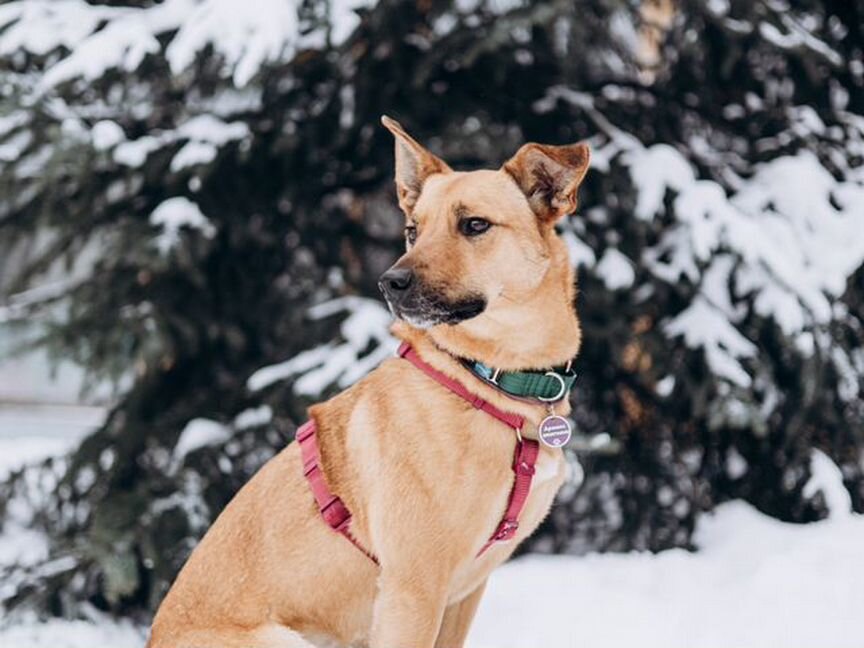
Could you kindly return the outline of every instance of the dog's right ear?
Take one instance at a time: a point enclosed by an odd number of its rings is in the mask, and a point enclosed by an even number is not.
[[[407,214],[411,213],[419,197],[425,180],[432,174],[449,172],[451,170],[447,164],[431,153],[407,134],[398,122],[385,115],[381,117],[382,124],[395,136],[395,179],[399,204],[403,211]]]
[[[541,221],[553,223],[559,219],[575,211],[577,203],[577,191],[589,168],[590,150],[586,143],[558,146],[529,143],[522,146],[516,154],[504,164],[503,168],[515,181],[525,195],[532,209]]]

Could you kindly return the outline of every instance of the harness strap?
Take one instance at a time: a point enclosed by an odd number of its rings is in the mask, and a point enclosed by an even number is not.
[[[352,515],[339,497],[332,493],[325,481],[320,465],[320,453],[314,420],[309,420],[300,427],[295,436],[300,447],[301,457],[304,473],[320,512],[326,523],[335,531],[342,535],[376,564],[378,564],[377,558],[363,547],[350,532],[350,526]]]
[[[495,532],[480,550],[477,556],[481,555],[495,543],[510,540],[515,534],[519,526],[519,517],[528,497],[535,469],[536,460],[539,452],[539,444],[532,440],[518,441],[514,457],[513,470],[515,474],[515,480],[509,496],[507,507],[504,515]]]
[[[524,423],[524,418],[516,414],[503,411],[487,401],[472,393],[459,382],[447,376],[422,360],[409,344],[402,342],[397,355],[406,359],[433,379],[480,410],[513,428],[518,433],[513,462],[514,480],[503,517],[491,537],[478,552],[478,557],[484,553],[495,543],[509,541],[514,537],[519,527],[519,518],[529,495],[539,451],[538,441],[522,438],[520,432]],[[315,422],[311,419],[298,428],[295,437],[300,447],[304,473],[322,517],[331,528],[342,535],[377,565],[378,559],[362,546],[350,532],[351,514],[341,499],[332,492],[326,483],[320,464],[320,453]]]
[[[529,439],[522,439],[521,430],[524,424],[524,417],[516,414],[503,411],[487,401],[472,393],[460,383],[439,371],[421,359],[414,349],[407,343],[403,342],[398,349],[398,355],[406,359],[433,379],[476,407],[511,427],[517,432],[517,440],[512,468],[515,476],[504,515],[496,530],[477,555],[481,555],[495,543],[507,541],[513,538],[519,526],[519,518],[529,495],[539,451],[539,442]]]
[[[435,380],[465,400],[471,403],[474,407],[483,411],[504,423],[515,430],[521,431],[524,421],[523,416],[503,411],[487,401],[472,393],[460,383],[439,371],[421,359],[414,349],[408,344],[403,341],[398,350],[398,355],[408,360],[415,366]]]

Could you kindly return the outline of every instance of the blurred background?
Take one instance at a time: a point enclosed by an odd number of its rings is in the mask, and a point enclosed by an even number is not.
[[[574,472],[543,527],[491,583],[469,643],[472,647],[655,646],[862,646],[860,611],[864,605],[864,410],[864,2],[860,0],[457,0],[375,1],[303,0],[14,0],[0,3],[0,642],[5,648],[142,646],[142,630],[187,555],[232,494],[291,438],[308,405],[352,384],[395,349],[375,280],[401,252],[403,223],[393,188],[392,138],[378,123],[385,112],[456,169],[498,166],[526,141],[592,144],[594,164],[581,190],[579,212],[560,225],[578,273],[584,340],[572,402],[578,438],[567,453]]]

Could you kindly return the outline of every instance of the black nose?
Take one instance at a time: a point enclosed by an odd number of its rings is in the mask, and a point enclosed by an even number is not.
[[[379,280],[379,288],[388,298],[400,298],[411,287],[414,278],[412,270],[406,268],[396,267],[392,267],[382,274]]]

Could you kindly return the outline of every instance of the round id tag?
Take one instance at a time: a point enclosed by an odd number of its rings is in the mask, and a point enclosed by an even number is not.
[[[564,417],[552,414],[543,419],[538,428],[538,435],[541,442],[548,447],[553,448],[560,448],[567,444],[571,438],[572,430],[570,423]]]

